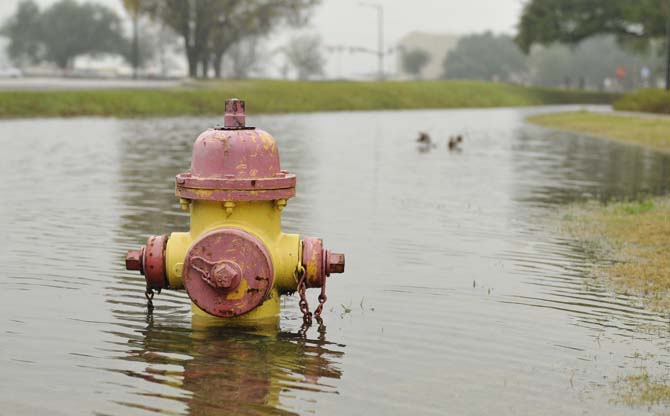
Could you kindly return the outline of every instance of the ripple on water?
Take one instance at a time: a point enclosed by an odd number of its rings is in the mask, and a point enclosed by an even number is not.
[[[557,235],[542,222],[560,204],[586,198],[633,198],[644,193],[660,194],[668,191],[667,156],[606,141],[550,132],[522,124],[530,110],[500,109],[287,115],[256,117],[253,122],[274,133],[279,142],[283,167],[298,174],[298,194],[285,209],[284,226],[288,231],[322,236],[329,247],[347,253],[347,273],[330,279],[324,329],[313,327],[302,337],[296,297],[285,298],[278,326],[257,328],[202,327],[191,321],[189,299],[184,293],[165,291],[155,298],[156,310],[148,316],[142,278],[123,269],[124,253],[142,243],[147,235],[188,229],[188,214],[181,212],[173,191],[173,175],[188,168],[191,145],[197,133],[217,119],[187,118],[150,120],[75,119],[1,122],[0,128],[4,159],[0,188],[7,201],[0,206],[1,249],[0,341],[0,402],[11,414],[54,413],[55,408],[83,414],[452,414],[633,414],[647,411],[610,402],[609,381],[635,371],[634,353],[655,355],[659,369],[669,366],[666,318],[642,309],[636,297],[615,293],[587,275],[590,260],[571,241]],[[418,152],[413,141],[418,125],[429,126],[438,146],[428,152]],[[446,152],[445,138],[454,133],[467,133],[462,153]]]

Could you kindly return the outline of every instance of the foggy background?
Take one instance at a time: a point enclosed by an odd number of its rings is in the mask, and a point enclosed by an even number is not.
[[[375,2],[384,6],[385,23],[384,32],[386,38],[385,43],[387,47],[395,45],[399,40],[413,32],[424,32],[441,34],[458,35],[489,30],[498,33],[512,34],[521,11],[522,4],[521,0],[472,0],[468,1],[456,0],[416,0],[409,2],[390,0],[380,0]],[[371,48],[377,48],[377,17],[374,10],[360,5],[359,0],[324,0],[321,5],[315,7],[311,20],[306,27],[298,30],[290,28],[280,28],[263,41],[268,50],[276,48],[297,32],[318,32],[325,46],[359,46]],[[377,57],[371,54],[326,53],[325,77],[359,77],[377,72]],[[16,9],[19,0],[0,1],[0,20],[4,20],[12,15]],[[113,8],[121,17],[128,17],[120,0],[90,0]],[[392,55],[386,60],[385,69],[392,72],[396,69],[396,58]],[[57,0],[35,0],[41,9],[53,3]],[[278,68],[268,68],[268,76],[279,76]],[[179,55],[179,64],[186,66],[183,57]],[[274,62],[270,65],[279,66],[280,62]],[[131,23],[127,21],[128,31]]]

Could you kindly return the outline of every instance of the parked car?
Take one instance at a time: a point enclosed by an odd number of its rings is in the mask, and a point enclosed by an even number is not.
[[[0,67],[0,78],[18,78],[23,77],[23,73],[19,68],[13,67]]]

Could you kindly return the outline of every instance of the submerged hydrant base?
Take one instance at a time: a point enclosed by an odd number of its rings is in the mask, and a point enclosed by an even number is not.
[[[190,212],[190,231],[175,232],[168,236],[152,236],[141,249],[129,252],[126,258],[126,269],[140,271],[145,277],[148,291],[185,288],[192,301],[194,313],[223,318],[258,319],[273,317],[279,313],[278,297],[282,294],[295,292],[301,280],[306,287],[324,287],[327,275],[344,272],[344,255],[324,250],[321,239],[283,233],[281,229],[281,214],[289,198],[295,196],[296,176],[281,169],[277,146],[273,137],[265,131],[246,126],[244,101],[233,99],[226,101],[225,126],[206,130],[194,141],[191,170],[176,176],[176,193],[184,209]]]

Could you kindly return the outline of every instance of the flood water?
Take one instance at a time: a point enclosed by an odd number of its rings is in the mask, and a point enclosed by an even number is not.
[[[152,414],[231,415],[242,414],[516,415],[649,414],[665,408],[621,404],[613,386],[617,379],[638,373],[642,365],[659,374],[670,372],[668,319],[639,307],[639,299],[612,291],[588,275],[592,260],[575,242],[557,233],[550,219],[562,204],[582,199],[626,199],[666,193],[670,185],[670,157],[629,145],[541,129],[524,123],[526,115],[558,108],[512,109],[339,113],[250,117],[250,122],[271,132],[278,141],[283,168],[298,174],[298,194],[284,211],[284,230],[322,237],[329,249],[347,253],[347,272],[330,277],[324,330],[313,327],[302,337],[296,296],[284,298],[279,329],[193,328],[186,294],[166,291],[156,297],[153,315],[147,313],[142,276],[124,269],[124,253],[143,244],[147,235],[186,230],[189,222],[174,196],[174,175],[189,168],[192,141],[201,130],[222,122],[221,118],[16,120],[0,121],[1,179],[0,230],[0,415],[51,414],[145,415]],[[413,142],[419,130],[429,131],[439,145],[423,152]],[[462,152],[446,151],[447,136],[459,133],[466,135]],[[314,306],[317,292],[308,292]]]

